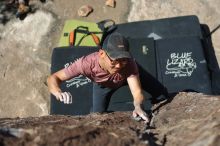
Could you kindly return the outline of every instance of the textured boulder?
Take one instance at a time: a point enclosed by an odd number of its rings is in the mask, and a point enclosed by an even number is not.
[[[160,141],[166,137],[167,145],[178,146],[182,146],[189,145],[193,146],[204,145],[214,146],[220,143],[220,96],[211,96],[195,93],[185,93],[183,92],[174,97],[174,99],[169,103],[165,105],[160,108],[163,103],[154,107],[155,118],[154,119],[154,124],[157,128],[153,131],[158,134],[158,138]]]
[[[157,145],[180,146],[184,146],[188,145],[193,146],[217,146],[220,142],[220,97],[209,96],[196,93],[180,93],[168,102],[163,102],[156,105],[153,108],[150,125],[145,125],[144,121],[137,122],[131,118],[131,112],[117,112],[105,114],[92,114],[85,116],[51,116],[22,118],[8,118],[0,119],[0,144],[7,146],[13,145],[15,146],[22,145],[26,146],[27,145],[69,145],[86,146],[93,145],[98,146],[102,145],[113,146],[136,146]]]

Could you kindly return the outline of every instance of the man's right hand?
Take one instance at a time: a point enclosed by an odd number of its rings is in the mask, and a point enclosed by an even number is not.
[[[58,92],[59,93],[56,93],[55,97],[57,98],[55,99],[62,101],[60,102],[64,102],[64,104],[71,104],[72,102],[72,96],[70,92]]]

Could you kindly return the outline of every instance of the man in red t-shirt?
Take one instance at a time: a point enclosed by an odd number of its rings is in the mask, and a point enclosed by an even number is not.
[[[135,108],[133,112],[133,117],[141,117],[145,122],[149,122],[145,112],[143,111],[141,106],[143,102],[144,98],[140,82],[137,64],[129,52],[129,45],[127,40],[119,33],[115,32],[110,35],[104,40],[102,48],[97,52],[81,57],[68,67],[61,70],[53,74],[49,77],[47,81],[50,92],[60,101],[68,104],[71,100],[72,96],[69,92],[61,91],[59,86],[61,82],[80,75],[84,75],[93,81],[93,112],[104,112],[107,110],[110,100],[112,94],[120,87],[127,83],[129,87],[133,97],[134,101],[133,103]]]

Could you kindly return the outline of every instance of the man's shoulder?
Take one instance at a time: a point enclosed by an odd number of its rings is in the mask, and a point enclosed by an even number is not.
[[[87,59],[85,60],[96,60],[98,57],[98,52],[94,52],[90,54],[89,54],[83,58]]]
[[[96,65],[98,62],[98,52],[94,52],[94,53],[89,54],[83,57],[82,58],[82,65],[87,68],[87,67],[92,68],[95,66],[96,66]]]
[[[128,64],[129,67],[136,68],[137,66],[135,59],[136,58],[130,58],[128,62],[129,66]]]
[[[134,58],[130,58],[132,59],[129,59],[127,66],[124,68],[125,74],[129,77],[131,75],[138,75],[139,74],[138,69],[138,67]]]

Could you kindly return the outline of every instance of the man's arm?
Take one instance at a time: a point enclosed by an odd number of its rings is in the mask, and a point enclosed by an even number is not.
[[[140,116],[145,122],[149,122],[148,118],[147,117],[145,112],[143,111],[141,106],[144,100],[144,95],[143,95],[141,86],[139,76],[130,76],[132,77],[128,77],[127,80],[129,87],[133,96],[134,102],[134,106],[135,108],[133,112],[133,116],[135,117]]]
[[[69,79],[65,73],[63,68],[62,70],[59,71],[51,75],[47,78],[47,84],[50,92],[55,96],[57,100],[61,100],[60,101],[68,104],[72,99],[72,97],[70,93],[68,92],[62,92],[60,88],[60,86],[61,82],[62,82]]]

